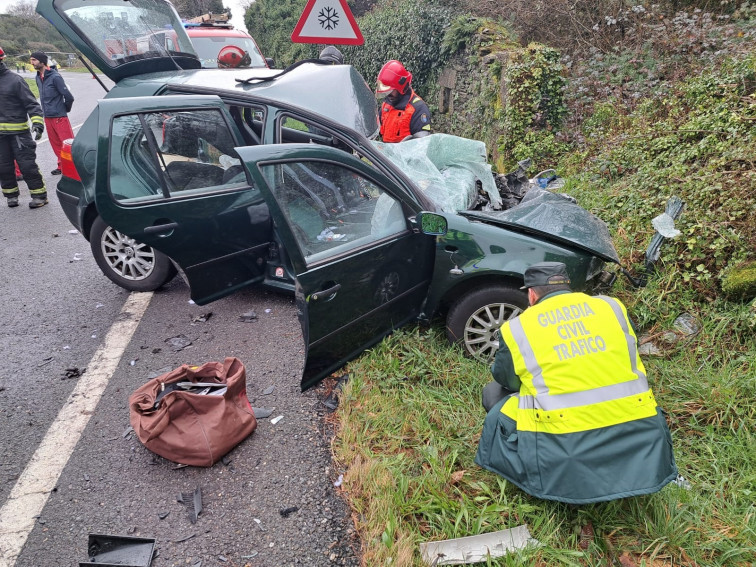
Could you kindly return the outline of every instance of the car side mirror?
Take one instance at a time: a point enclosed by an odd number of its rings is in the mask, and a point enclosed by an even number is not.
[[[442,236],[446,234],[448,230],[448,224],[447,219],[443,216],[435,213],[427,212],[422,212],[418,214],[418,222],[421,232],[427,235]]]
[[[272,69],[273,67],[274,69],[274,59],[270,57],[266,57],[265,60],[268,67]]]

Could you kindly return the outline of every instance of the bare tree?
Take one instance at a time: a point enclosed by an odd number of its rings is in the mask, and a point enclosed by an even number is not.
[[[32,0],[20,0],[16,3],[11,5],[8,9],[8,14],[24,18],[25,19],[34,20],[41,17],[35,11],[36,2]]]

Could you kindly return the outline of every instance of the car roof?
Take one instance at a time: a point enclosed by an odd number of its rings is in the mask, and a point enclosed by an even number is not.
[[[154,73],[133,77],[120,83],[109,96],[139,96],[143,94],[145,83],[156,83],[152,93],[157,93],[163,84],[171,89],[189,93],[245,96],[250,95],[263,98],[285,106],[293,106],[321,115],[371,138],[376,134],[378,129],[377,105],[374,94],[360,73],[350,65],[324,65],[313,63],[304,63],[284,73],[280,70],[261,68],[231,69],[207,69]],[[134,94],[129,93],[128,89],[134,89]],[[243,83],[239,81],[258,79]]]

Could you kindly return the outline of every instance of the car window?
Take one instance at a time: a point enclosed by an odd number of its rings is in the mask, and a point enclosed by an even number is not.
[[[380,187],[362,175],[338,164],[318,161],[301,161],[264,165],[261,169],[308,263],[317,262],[354,249],[369,245],[406,230],[406,222],[401,203]]]
[[[111,192],[116,200],[123,202],[151,200],[248,186],[246,174],[235,150],[236,142],[219,110],[211,110],[171,111],[115,116],[111,132],[110,178]]]
[[[182,53],[193,53],[193,48],[187,36],[178,37],[174,30],[181,26],[172,7],[166,3],[143,0],[131,2],[86,2],[82,0],[59,0],[56,5],[60,9],[79,35],[87,38],[106,64],[115,67],[131,61]]]

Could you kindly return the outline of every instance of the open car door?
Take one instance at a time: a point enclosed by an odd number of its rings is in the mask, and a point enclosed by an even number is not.
[[[399,199],[400,192],[391,180],[366,163],[342,150],[311,144],[279,144],[237,148],[239,155],[267,202],[276,227],[292,261],[297,281],[297,303],[306,349],[306,357],[301,389],[310,387],[395,329],[416,317],[427,294],[434,259],[434,239],[413,229],[415,211]]]
[[[98,160],[95,173],[95,203],[99,214],[106,223],[121,232],[164,253],[181,267],[190,285],[192,299],[199,304],[204,304],[264,279],[265,261],[272,236],[272,223],[268,208],[259,190],[250,184],[234,148],[243,141],[221,99],[215,96],[172,96],[168,97],[135,97],[100,101],[98,105]]]

